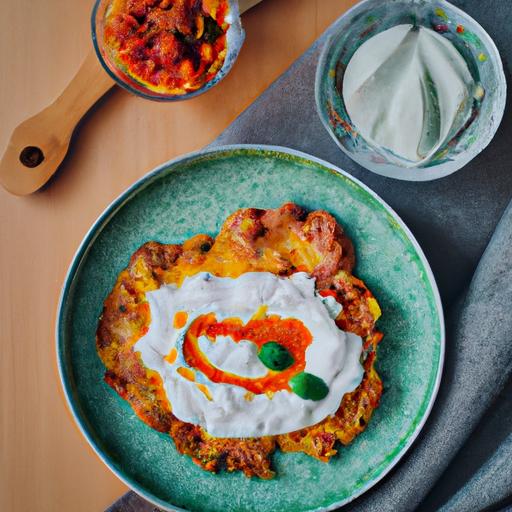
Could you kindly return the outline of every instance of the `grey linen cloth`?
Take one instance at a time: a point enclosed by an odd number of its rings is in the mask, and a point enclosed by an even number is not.
[[[441,293],[447,321],[446,361],[440,391],[431,415],[418,439],[393,471],[368,492],[342,509],[349,511],[421,511],[442,510],[447,512],[494,511],[512,509],[512,385],[509,381],[512,371],[512,205],[507,207],[512,197],[512,114],[509,100],[502,124],[492,144],[462,170],[444,179],[423,183],[403,182],[378,176],[360,167],[341,152],[324,129],[315,111],[314,90],[315,71],[320,51],[329,35],[336,28],[334,23],[290,69],[275,82],[212,143],[211,147],[239,143],[269,144],[286,146],[312,154],[335,164],[367,184],[395,209],[416,236],[431,265]],[[459,0],[454,3],[476,19],[492,36],[503,58],[508,85],[512,58],[512,0]],[[110,507],[107,512],[143,512],[157,510],[130,491]]]
[[[491,458],[471,480],[442,508],[442,512],[456,512],[460,510],[470,510],[476,502],[482,507],[488,508],[500,503],[501,493],[502,489],[512,489],[512,474],[510,467],[512,452],[512,433]],[[498,482],[497,487],[494,482]]]

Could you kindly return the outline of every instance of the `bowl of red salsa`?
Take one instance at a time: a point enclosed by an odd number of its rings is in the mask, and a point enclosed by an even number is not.
[[[109,75],[120,85],[136,95],[155,100],[170,101],[185,99],[201,94],[217,83],[228,73],[237,57],[244,39],[244,32],[241,26],[237,2],[228,0],[96,0],[92,14],[92,38],[98,58]]]

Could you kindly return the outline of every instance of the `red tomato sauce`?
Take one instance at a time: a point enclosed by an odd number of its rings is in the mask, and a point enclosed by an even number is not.
[[[229,26],[225,19],[229,9],[227,0],[113,0],[106,16],[104,35],[105,44],[118,64],[125,69],[130,76],[155,91],[173,94],[183,94],[197,89],[213,78],[222,67],[226,54],[226,32]]]
[[[238,318],[231,318],[218,322],[214,313],[198,316],[192,323],[184,337],[183,348],[183,354],[186,361],[191,367],[200,371],[212,382],[236,385],[242,387],[255,394],[259,394],[284,390],[291,391],[288,382],[294,375],[304,371],[306,363],[305,356],[306,350],[312,341],[312,335],[305,325],[299,320],[291,318],[283,319],[277,315],[271,315],[262,319],[252,319],[245,324]],[[236,342],[247,340],[255,344],[259,349],[264,344],[270,341],[274,341],[286,347],[294,359],[294,363],[286,370],[278,372],[270,370],[265,376],[257,378],[242,377],[222,370],[214,366],[200,349],[198,339],[202,336],[206,336],[213,344],[217,336],[229,336]]]

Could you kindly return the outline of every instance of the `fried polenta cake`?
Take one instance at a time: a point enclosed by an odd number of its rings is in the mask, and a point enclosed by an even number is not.
[[[97,351],[106,368],[105,382],[130,404],[138,416],[149,426],[172,437],[178,451],[191,457],[196,464],[208,471],[243,471],[246,476],[269,479],[274,476],[270,455],[278,448],[284,452],[303,452],[324,462],[337,453],[336,443],[347,445],[365,429],[382,394],[382,383],[375,369],[376,349],[383,335],[374,326],[381,313],[378,303],[366,285],[352,274],[355,258],[353,245],[335,219],[325,211],[307,211],[296,204],[288,203],[276,209],[241,208],[228,217],[216,238],[201,233],[180,244],[146,243],[133,254],[126,269],[121,272],[111,292],[106,299],[97,330]],[[268,409],[282,394],[309,404],[323,404],[331,393],[322,379],[306,371],[309,364],[301,354],[312,348],[305,326],[300,320],[267,313],[262,307],[248,320],[229,318],[219,320],[210,310],[200,311],[192,320],[186,311],[176,311],[172,319],[172,327],[183,330],[180,340],[183,354],[178,356],[175,346],[163,358],[165,364],[174,364],[179,375],[210,408],[216,404],[212,392],[226,393],[227,385],[242,386],[246,403],[266,402],[245,422],[236,421],[236,410],[219,420],[218,407],[208,416],[205,412],[204,424],[183,420],[183,415],[199,398],[192,394],[181,404],[169,399],[174,388],[164,383],[169,370],[155,371],[137,343],[151,333],[150,326],[158,321],[151,297],[155,291],[169,289],[167,297],[173,297],[200,273],[205,276],[189,300],[196,301],[207,285],[217,279],[228,300],[235,301],[239,288],[224,288],[243,276],[272,275],[280,280],[275,286],[289,286],[285,281],[304,276],[309,280],[304,286],[314,286],[315,301],[319,298],[335,310],[332,323],[338,331],[361,339],[356,357],[361,372],[356,386],[339,396],[332,412],[303,428],[266,435],[234,436],[212,435],[217,432],[232,432],[222,428],[230,421],[243,432],[247,422],[248,432],[275,432]],[[198,339],[201,332],[217,347],[237,340],[247,355],[256,354],[267,373],[240,377],[228,369],[219,370],[220,362],[208,360],[204,353],[209,349]],[[294,425],[294,414],[287,413],[286,425]],[[259,410],[266,421],[257,422]],[[272,279],[267,279],[264,285],[267,289]],[[313,409],[309,421],[316,416]],[[296,350],[301,343],[306,347]]]

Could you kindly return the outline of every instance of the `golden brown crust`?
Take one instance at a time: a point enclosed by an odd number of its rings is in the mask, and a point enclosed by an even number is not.
[[[121,272],[112,291],[105,301],[97,332],[97,350],[106,367],[105,380],[117,393],[129,402],[140,418],[153,428],[171,435],[179,452],[191,456],[198,465],[211,472],[224,468],[229,471],[242,470],[248,477],[273,478],[270,457],[277,445],[282,451],[300,451],[324,461],[336,453],[334,447],[337,440],[346,445],[365,428],[382,392],[382,384],[373,366],[376,346],[383,336],[375,328],[376,316],[373,296],[363,283],[351,274],[355,261],[353,246],[333,217],[325,211],[308,212],[290,202],[275,210],[241,209],[229,216],[216,239],[200,234],[179,245],[166,245],[151,241],[145,244],[132,255],[128,267]],[[298,271],[306,271],[316,277],[317,288],[322,295],[331,295],[343,305],[343,313],[336,319],[339,327],[360,335],[365,339],[365,375],[359,387],[345,396],[336,414],[311,427],[287,435],[250,439],[230,439],[214,438],[197,426],[182,422],[173,415],[158,374],[146,368],[132,346],[147,332],[151,316],[144,294],[166,283],[180,284],[185,277],[204,270],[223,276],[235,277],[247,271],[270,271],[280,275],[289,275]]]

